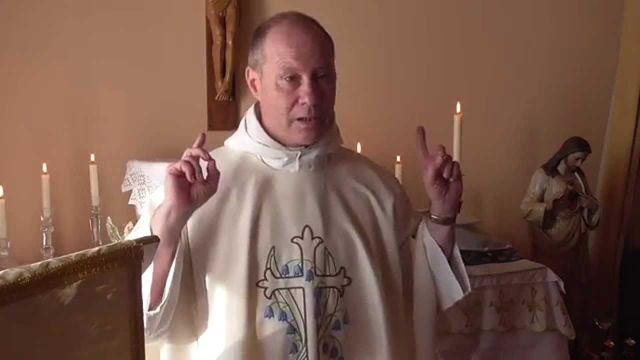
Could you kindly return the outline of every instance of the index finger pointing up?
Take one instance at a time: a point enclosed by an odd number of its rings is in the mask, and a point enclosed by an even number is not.
[[[202,148],[206,141],[206,134],[203,132],[201,132],[196,139],[192,147],[195,148]]]
[[[423,126],[419,126],[416,131],[416,146],[422,160],[424,160],[428,158],[429,154],[428,146],[427,145],[426,134],[425,130]]]

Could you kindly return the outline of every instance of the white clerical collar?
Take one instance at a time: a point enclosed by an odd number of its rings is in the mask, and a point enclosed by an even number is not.
[[[224,145],[229,148],[254,154],[267,165],[273,168],[291,171],[310,170],[322,164],[327,159],[328,155],[336,151],[342,145],[342,139],[338,128],[335,123],[320,141],[310,146],[297,148],[289,148],[282,145],[269,136],[262,126],[256,115],[256,104],[253,104],[246,112],[234,134],[225,141]]]

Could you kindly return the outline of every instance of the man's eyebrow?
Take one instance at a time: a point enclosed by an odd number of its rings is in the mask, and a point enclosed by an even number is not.
[[[278,64],[278,74],[289,73],[297,73],[299,72],[298,67],[297,68],[294,64],[286,63],[288,62],[283,62]],[[313,69],[314,73],[316,71],[326,71],[335,72],[335,66],[331,64],[324,64],[326,65],[321,65],[314,68]]]
[[[316,68],[315,69],[315,70],[328,71],[335,71],[335,66],[328,64],[327,65],[323,65]]]
[[[286,66],[282,66],[279,71],[282,73],[288,73],[295,72],[297,71],[295,67],[290,65],[284,65]]]

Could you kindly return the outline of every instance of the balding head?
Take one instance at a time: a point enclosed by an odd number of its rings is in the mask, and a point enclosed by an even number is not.
[[[335,50],[333,39],[320,23],[313,18],[305,14],[294,11],[289,11],[276,14],[259,25],[253,32],[248,55],[248,66],[255,70],[260,70],[265,60],[265,55],[264,46],[270,33],[277,28],[284,27],[294,28],[316,38],[316,40],[325,42],[326,48],[329,53],[328,55],[334,58]]]

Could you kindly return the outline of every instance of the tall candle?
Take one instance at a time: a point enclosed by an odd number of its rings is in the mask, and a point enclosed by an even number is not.
[[[395,176],[398,181],[402,184],[402,167],[400,154],[396,156],[395,169]]]
[[[4,239],[7,238],[7,230],[6,211],[6,207],[4,195],[4,190],[2,185],[0,185],[0,239]]]
[[[98,173],[97,162],[96,164],[95,154],[90,154],[89,172],[90,182],[91,205],[95,207],[99,206],[100,204],[99,190]]]
[[[462,115],[460,102],[458,101],[456,105],[456,112],[454,115],[453,139],[453,160],[460,162],[461,158],[461,123]]]
[[[356,150],[358,154],[361,154],[362,150],[361,143],[359,142],[357,142]]]
[[[50,182],[50,176],[48,172],[47,165],[46,163],[43,163],[42,166],[41,184],[42,196],[42,211],[44,217],[51,217],[51,205]]]

